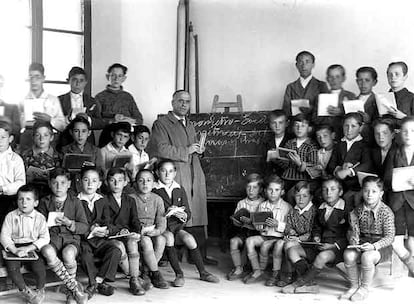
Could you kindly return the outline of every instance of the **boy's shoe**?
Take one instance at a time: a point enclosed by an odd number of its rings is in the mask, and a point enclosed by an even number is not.
[[[74,304],[78,303],[76,302],[72,293],[67,293],[66,295],[66,299],[65,303],[68,304]]]
[[[77,304],[86,304],[88,301],[88,295],[82,291],[81,286],[80,288],[79,284],[78,284],[75,289],[72,293],[73,293],[73,297]]]
[[[102,295],[109,296],[113,295],[116,288],[110,285],[104,281],[105,282],[101,282],[103,283],[98,284],[97,289],[98,293]]]
[[[168,265],[168,261],[164,260],[160,260],[158,263],[158,267],[167,267]]]
[[[361,301],[367,298],[369,293],[369,290],[367,288],[363,287],[359,287],[358,289],[350,298],[351,301]]]
[[[287,294],[291,294],[295,293],[296,288],[300,287],[305,285],[305,283],[300,277],[298,280],[282,288],[281,292]]]
[[[239,273],[236,273],[236,269],[234,268],[227,274],[227,278],[229,281],[233,281],[239,279],[243,277],[243,272]]]
[[[154,287],[162,289],[167,289],[169,288],[169,284],[165,280],[159,271],[153,271],[151,274],[151,281],[154,286]]]
[[[200,273],[200,280],[212,283],[218,283],[220,281],[219,278],[218,278],[212,274],[206,271]]]
[[[276,282],[276,286],[279,287],[284,287],[294,282],[293,278],[292,273],[288,273],[285,275],[284,276],[283,273],[280,275],[280,279]]]
[[[257,276],[253,276],[254,272],[251,272],[251,273],[247,275],[247,276],[243,278],[243,282],[246,284],[250,284],[254,283],[260,279],[262,277],[263,273],[261,273]]]
[[[28,303],[33,304],[40,304],[42,299],[41,300],[41,295],[37,293],[30,288],[26,286],[27,287],[23,290],[21,292],[22,295]]]
[[[131,277],[129,282],[130,288],[129,286],[129,291],[134,295],[143,295],[145,294],[145,290],[144,289],[141,285],[140,282],[137,277]],[[112,293],[113,295],[113,290]]]
[[[137,278],[139,279],[141,284],[145,291],[146,291],[150,290],[153,286],[153,285],[149,276],[148,273],[144,272],[140,275],[142,276]]]
[[[295,294],[302,293],[308,293],[315,294],[319,293],[319,285],[313,282],[310,283],[302,286],[300,286],[296,287],[294,291]]]
[[[176,287],[183,287],[185,283],[184,275],[182,274],[177,274],[175,279],[173,283],[173,286]]]
[[[35,291],[39,297],[39,302],[38,302],[39,304],[43,303],[43,302],[45,298],[45,288],[40,288],[42,289],[35,289]]]
[[[279,275],[279,271],[273,271],[271,276],[266,280],[265,285],[266,286],[276,286],[276,284],[278,281],[280,276]]]
[[[89,285],[85,290],[85,292],[88,296],[88,300],[90,300],[96,292],[97,290],[98,284],[92,284],[94,285]]]
[[[339,296],[339,300],[351,300],[351,298],[356,291],[358,290],[358,286],[354,287],[352,287],[348,289],[345,293]]]

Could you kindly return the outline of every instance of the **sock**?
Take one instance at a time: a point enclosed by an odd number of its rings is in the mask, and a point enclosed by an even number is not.
[[[52,265],[49,265],[54,273],[58,276],[59,279],[63,281],[65,285],[70,291],[74,291],[77,287],[77,283],[71,276],[63,264],[59,259],[56,264]]]
[[[307,272],[308,268],[308,263],[303,259],[299,259],[295,264],[294,262],[295,268],[299,276],[302,276]]]
[[[77,264],[75,260],[75,263],[67,263],[63,265],[66,267],[67,271],[71,277],[72,278],[75,280],[76,280]]]
[[[357,264],[352,265],[344,264],[346,270],[347,276],[348,274],[348,279],[351,285],[351,288],[358,288],[359,284],[359,273]]]
[[[143,253],[143,258],[150,271],[154,272],[158,271],[158,267],[156,259],[154,253],[154,251],[150,250],[143,250],[142,255]]]
[[[129,268],[129,273],[131,277],[137,278],[139,275],[139,253],[137,252],[133,252],[135,253],[130,253],[128,254]]]
[[[371,283],[375,274],[375,266],[371,265],[369,266],[361,266],[361,287],[366,289],[368,290]]]
[[[176,275],[183,275],[183,272],[180,266],[178,259],[177,253],[174,247],[172,246],[166,246],[166,254],[171,266],[174,271]]]
[[[241,267],[242,264],[241,259],[241,254],[240,250],[236,249],[237,250],[231,250],[230,252],[233,263],[233,264],[237,269],[237,267]]]
[[[125,275],[129,275],[130,270],[129,269],[129,263],[128,258],[126,254],[122,255],[120,260],[119,265],[122,271]]]
[[[100,277],[97,276],[95,279],[96,283],[98,284],[102,284],[104,280],[104,278]]]
[[[265,255],[259,254],[259,262],[260,268],[261,270],[265,270],[267,266],[268,262],[268,255]]]
[[[256,271],[260,270],[260,266],[257,253],[255,252],[251,254],[248,254],[248,257],[250,261],[253,271]]]
[[[206,272],[201,254],[199,248],[197,247],[198,248],[190,249],[189,248],[189,253],[197,269],[200,274]]]

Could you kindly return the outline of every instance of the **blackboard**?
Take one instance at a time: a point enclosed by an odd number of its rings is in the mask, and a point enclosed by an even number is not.
[[[264,142],[269,135],[269,131],[267,117],[267,112],[247,112],[243,113],[211,113],[191,114],[190,118],[194,123],[198,137],[203,130],[207,132],[205,156],[201,159],[202,166],[206,177],[207,191],[207,195],[208,199],[228,199],[245,197],[245,177],[251,173],[261,173],[263,168],[265,151]]]

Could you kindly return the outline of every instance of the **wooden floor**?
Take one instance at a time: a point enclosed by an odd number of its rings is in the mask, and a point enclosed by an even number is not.
[[[318,278],[321,293],[315,295],[311,294],[295,295],[286,295],[279,292],[279,288],[264,286],[264,280],[247,286],[240,281],[229,282],[225,279],[225,275],[231,268],[231,262],[229,254],[225,254],[214,248],[209,253],[220,261],[219,266],[207,267],[208,270],[220,277],[221,281],[219,284],[206,283],[199,280],[195,267],[187,263],[181,263],[185,273],[186,283],[181,289],[172,287],[167,290],[152,289],[144,296],[139,297],[130,295],[128,291],[128,281],[124,278],[113,284],[117,287],[115,294],[110,297],[95,295],[88,303],[109,303],[113,304],[139,303],[175,303],[180,304],[221,303],[236,304],[240,303],[263,304],[272,303],[276,304],[311,303],[329,304],[334,303],[345,303],[349,301],[340,301],[336,298],[346,290],[346,281],[338,272],[332,269],[323,272]],[[401,276],[405,272],[402,268],[395,272],[393,276],[389,276],[389,265],[385,263],[380,266],[377,272],[373,288],[369,298],[363,303],[407,303],[411,302],[414,286],[414,279],[409,278],[405,275]],[[64,303],[65,299],[63,294],[48,290],[45,303]],[[25,303],[15,294],[0,297],[0,303]],[[174,276],[169,266],[160,269],[167,280],[172,281]]]

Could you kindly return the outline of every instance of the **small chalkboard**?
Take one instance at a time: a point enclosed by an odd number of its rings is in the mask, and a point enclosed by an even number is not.
[[[203,132],[206,132],[205,147],[205,151],[204,156],[201,160],[206,179],[207,191],[208,199],[240,198],[245,196],[245,177],[251,173],[262,173],[266,154],[264,142],[269,135],[270,131],[268,127],[267,112],[246,112],[244,113],[213,113],[191,114],[190,118],[194,123],[198,138],[200,137]]]

